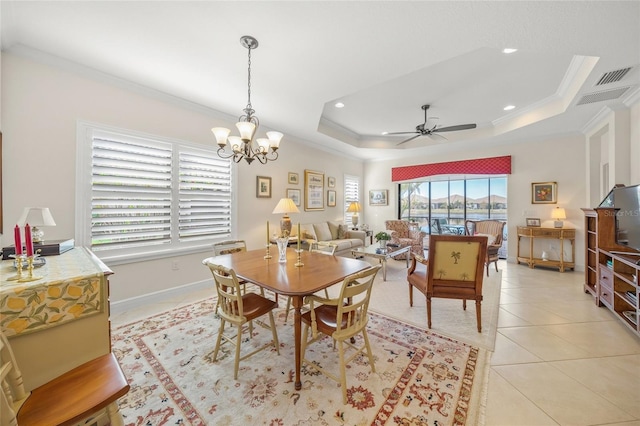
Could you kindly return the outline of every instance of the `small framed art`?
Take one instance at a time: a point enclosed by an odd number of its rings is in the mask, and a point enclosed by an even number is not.
[[[328,188],[335,188],[336,182],[336,181],[335,177],[328,177],[327,180],[327,184]]]
[[[557,203],[557,182],[540,182],[538,183],[532,183],[532,204],[553,204]]]
[[[541,225],[541,223],[540,218],[527,218],[526,221],[526,226],[529,227],[540,227]]]
[[[369,190],[369,205],[376,206],[384,206],[388,205],[388,190]]]
[[[335,207],[336,205],[336,191],[334,190],[328,190],[327,193],[327,206],[330,207]]]
[[[288,198],[292,200],[296,206],[300,206],[300,203],[301,193],[300,189],[287,189],[286,192],[286,198]]]
[[[271,198],[271,188],[272,190],[271,181],[271,177],[257,176],[256,179],[256,198]]]
[[[288,175],[288,183],[297,185],[299,182],[299,178],[298,173],[293,172],[289,172]]]

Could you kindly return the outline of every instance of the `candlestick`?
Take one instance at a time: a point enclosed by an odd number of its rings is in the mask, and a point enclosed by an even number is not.
[[[22,278],[18,279],[18,282],[29,282],[38,280],[44,278],[41,276],[37,276],[33,274],[33,270],[34,268],[33,264],[34,262],[35,256],[31,255],[33,256],[27,256],[27,276]]]
[[[264,257],[264,259],[271,259],[272,257],[270,254],[270,245],[269,226],[269,222],[267,219],[267,224],[266,239],[267,237],[266,246],[266,253]]]
[[[22,243],[21,238],[20,227],[16,224],[14,230],[15,255],[21,255],[22,253]]]
[[[269,226],[269,222],[267,219],[266,226],[266,244],[269,245],[270,243],[270,237]]]
[[[297,234],[298,240],[297,245],[297,249],[300,250],[301,242],[301,230],[300,223],[298,223],[297,226]]]
[[[33,255],[33,245],[30,225],[27,223],[25,226],[25,237],[26,253],[27,257],[32,257]]]

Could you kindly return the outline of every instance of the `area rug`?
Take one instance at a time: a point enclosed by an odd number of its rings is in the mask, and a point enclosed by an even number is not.
[[[280,356],[273,350],[263,351],[240,363],[238,380],[233,379],[234,348],[225,345],[216,363],[212,358],[219,321],[214,314],[215,298],[205,300],[115,328],[112,332],[113,349],[131,385],[130,392],[119,401],[126,425],[358,425],[483,425],[483,405],[488,377],[488,355],[487,351],[379,314],[371,313],[368,328],[376,371],[372,374],[367,357],[356,357],[347,370],[348,404],[343,404],[339,383],[303,366],[301,391],[294,390],[294,364],[293,327],[290,320],[284,324],[284,309],[278,308],[276,318],[280,347]],[[338,367],[338,354],[330,338],[308,347],[307,357],[327,368]],[[272,339],[270,331],[256,325],[252,338],[242,342],[243,353]]]
[[[432,299],[432,331],[464,342],[474,346],[482,347],[491,351],[495,350],[502,277],[502,271],[497,272],[492,268],[488,277],[485,275],[483,284],[482,321],[482,333],[477,333],[475,303],[468,303],[466,311],[462,309],[462,304],[461,300],[441,299]],[[378,274],[372,294],[370,309],[376,312],[427,329],[426,306],[426,297],[414,288],[414,306],[409,308],[409,302],[406,261],[388,260],[387,265],[387,281],[382,281],[382,274]]]

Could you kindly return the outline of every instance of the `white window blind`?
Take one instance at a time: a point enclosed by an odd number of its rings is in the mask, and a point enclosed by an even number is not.
[[[232,233],[232,167],[230,161],[217,157],[212,149],[202,148],[187,143],[159,140],[89,127],[79,130],[87,135],[83,142],[80,136],[79,151],[86,151],[88,146],[91,152],[79,153],[79,162],[90,159],[90,166],[79,166],[87,176],[79,181],[79,190],[78,207],[79,240],[106,259],[138,255],[150,258],[173,253],[177,250],[209,246],[211,242],[230,237]],[[85,220],[84,215],[90,213],[90,221]]]
[[[346,211],[349,206],[351,202],[360,200],[360,192],[359,177],[348,175],[344,175],[344,190],[345,198],[344,196],[345,203],[344,210],[344,224],[352,224],[352,219],[353,213]]]

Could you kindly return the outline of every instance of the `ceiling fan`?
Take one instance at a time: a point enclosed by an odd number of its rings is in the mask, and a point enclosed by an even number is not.
[[[426,104],[421,107],[424,112],[424,123],[417,125],[415,131],[405,132],[399,132],[387,133],[388,135],[417,134],[397,144],[400,145],[422,136],[436,136],[447,139],[436,133],[473,129],[477,127],[476,124],[467,124],[444,127],[437,127],[437,125],[433,125],[433,127],[427,127],[427,111],[430,107],[430,104]]]

